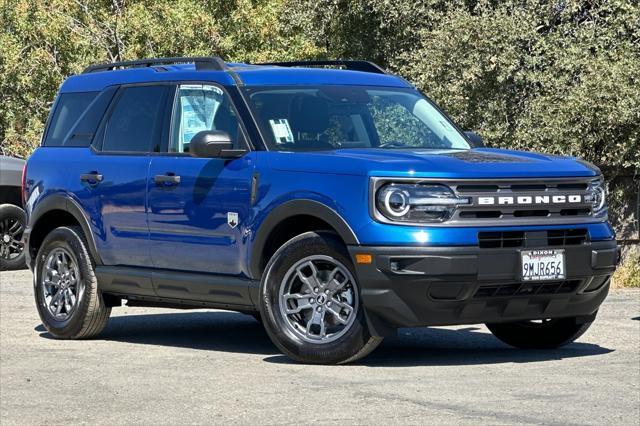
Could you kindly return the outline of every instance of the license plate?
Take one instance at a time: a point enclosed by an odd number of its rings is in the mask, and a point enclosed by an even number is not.
[[[558,280],[565,279],[565,265],[564,250],[533,250],[521,251],[522,280],[526,281],[541,280]]]

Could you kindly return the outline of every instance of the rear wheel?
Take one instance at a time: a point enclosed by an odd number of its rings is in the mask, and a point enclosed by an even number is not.
[[[365,356],[378,346],[383,338],[371,336],[368,329],[361,304],[358,284],[346,249],[336,235],[328,232],[308,232],[292,239],[277,251],[267,266],[262,279],[260,309],[264,325],[273,342],[289,357],[300,362],[331,364],[352,362]]]
[[[99,291],[93,263],[90,257],[81,229],[76,227],[60,227],[48,234],[39,249],[34,270],[35,275],[34,284],[35,298],[39,314],[43,324],[50,334],[57,338],[66,339],[90,338],[100,333],[106,325],[111,311],[111,307],[106,307],[102,296]]]
[[[499,339],[505,343],[515,347],[527,349],[547,349],[556,348],[571,343],[585,333],[593,322],[580,322],[575,318],[560,318],[558,319],[549,319],[534,321],[526,321],[507,323],[486,324],[489,330]]]
[[[12,270],[24,268],[25,262],[24,246],[22,242],[22,235],[25,228],[25,215],[23,210],[15,205],[7,204],[0,206],[0,270]]]

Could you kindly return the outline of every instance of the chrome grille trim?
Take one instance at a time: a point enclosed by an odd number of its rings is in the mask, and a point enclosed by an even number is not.
[[[460,179],[434,178],[410,178],[370,177],[369,206],[371,216],[379,222],[408,226],[435,227],[464,226],[520,226],[543,225],[566,225],[592,223],[606,221],[607,217],[593,217],[591,204],[585,201],[584,197],[589,193],[588,189],[590,181],[597,179],[597,175],[587,177],[543,178]],[[390,221],[377,212],[375,204],[375,194],[382,185],[390,182],[440,184],[448,185],[458,196],[471,198],[471,204],[459,206],[449,221],[438,223],[415,223]],[[548,204],[508,205],[479,205],[478,197],[493,196],[517,197],[522,196],[553,196],[555,195],[581,195],[581,202]]]

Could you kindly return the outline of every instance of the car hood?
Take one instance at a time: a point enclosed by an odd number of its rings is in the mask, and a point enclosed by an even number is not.
[[[600,173],[598,169],[590,163],[571,157],[550,155],[519,151],[482,148],[467,150],[409,150],[373,149],[340,149],[331,151],[299,152],[269,152],[269,164],[273,169],[300,172],[359,175],[399,177],[481,178],[509,178],[583,176],[594,176]]]

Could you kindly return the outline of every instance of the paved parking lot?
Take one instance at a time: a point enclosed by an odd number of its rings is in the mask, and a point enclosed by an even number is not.
[[[493,338],[483,326],[403,330],[397,338],[387,339],[374,354],[354,365],[335,367],[292,364],[274,348],[259,324],[249,316],[223,311],[183,311],[124,307],[115,309],[108,327],[101,338],[88,341],[59,341],[51,339],[40,323],[33,302],[30,272],[0,272],[0,421],[1,425],[45,423],[138,424],[226,423],[247,424],[453,424],[457,423],[582,424],[640,425],[640,291],[614,291],[603,306],[597,322],[578,342],[557,351],[522,351],[509,348]]]

